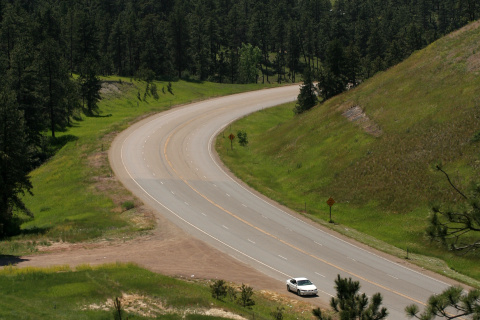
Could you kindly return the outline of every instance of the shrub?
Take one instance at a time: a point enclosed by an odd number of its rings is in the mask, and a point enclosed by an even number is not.
[[[252,299],[253,293],[253,288],[242,284],[241,289],[240,296],[238,299],[239,304],[243,306],[244,307],[250,307],[254,305],[255,305],[255,301]]]
[[[133,202],[134,201],[126,201],[124,202],[123,202],[121,206],[124,211],[129,210],[134,208],[135,206]]]
[[[216,299],[221,300],[221,298],[226,296],[227,294],[227,286],[225,281],[223,280],[217,280],[211,285],[210,285],[212,296],[212,297]]]
[[[237,133],[238,140],[240,145],[246,147],[244,146],[248,145],[248,140],[247,133],[245,131],[239,130]]]

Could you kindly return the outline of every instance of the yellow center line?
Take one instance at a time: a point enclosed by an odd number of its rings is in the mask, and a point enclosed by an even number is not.
[[[224,208],[210,199],[195,188],[185,179],[177,171],[169,159],[166,150],[171,139],[175,132],[177,132],[183,127],[195,119],[191,119],[175,129],[168,137],[165,143],[164,150],[164,155],[166,160],[170,167],[184,183],[200,196],[213,205],[236,219],[242,222],[260,232],[288,246],[293,249],[311,257],[332,267],[346,273],[358,278],[373,285],[395,294],[419,304],[426,306],[424,302],[415,299],[392,289],[377,283],[355,273],[327,261],[296,246],[256,226],[230,211]]]

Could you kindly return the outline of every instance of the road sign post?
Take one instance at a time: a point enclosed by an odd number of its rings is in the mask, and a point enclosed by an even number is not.
[[[333,221],[331,217],[331,213],[332,207],[335,202],[333,198],[331,196],[327,201],[328,206],[329,204],[330,210],[330,216],[329,223],[333,223]]]

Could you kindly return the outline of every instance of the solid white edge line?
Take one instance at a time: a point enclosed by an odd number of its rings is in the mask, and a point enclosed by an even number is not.
[[[123,154],[124,144],[130,135],[137,131],[137,129],[125,138],[122,144],[120,152],[121,161],[124,168],[128,175],[137,186],[150,198],[179,219],[188,225],[192,227],[207,236],[230,249],[248,258],[253,261],[270,269],[288,278],[292,278],[291,276],[263,262],[258,260],[239,250],[233,247],[217,238],[191,223],[180,216],[172,210],[159,201],[144,189],[133,177],[125,165]]]

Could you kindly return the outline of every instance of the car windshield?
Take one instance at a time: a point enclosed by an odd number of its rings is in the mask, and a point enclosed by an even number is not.
[[[300,280],[297,282],[298,286],[312,285],[312,282],[309,280]]]

